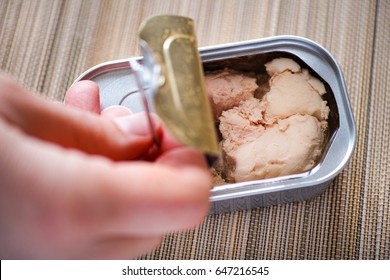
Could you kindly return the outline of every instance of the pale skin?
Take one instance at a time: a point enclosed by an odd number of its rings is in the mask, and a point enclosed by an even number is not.
[[[202,153],[179,143],[169,133],[157,116],[153,116],[154,125],[162,141],[158,155],[145,161],[153,140],[144,114],[133,114],[123,107],[108,108],[100,113],[98,85],[90,81],[83,81],[75,84],[66,92],[65,104],[46,100],[33,94],[2,73],[0,80],[0,259],[119,259],[135,258],[156,248],[167,233],[193,228],[201,223],[208,211],[211,179]]]

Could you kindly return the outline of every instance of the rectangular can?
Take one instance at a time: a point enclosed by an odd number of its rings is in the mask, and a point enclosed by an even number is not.
[[[261,39],[199,48],[200,54],[205,72],[227,68],[242,71],[254,72],[258,74],[265,73],[264,64],[275,58],[284,57],[293,59],[303,68],[309,69],[310,73],[324,83],[327,93],[324,97],[330,109],[328,122],[329,126],[329,136],[320,162],[312,169],[303,173],[267,179],[228,184],[212,187],[210,196],[211,206],[210,213],[213,214],[305,200],[315,197],[323,192],[343,169],[351,157],[355,146],[356,138],[356,128],[345,84],[341,70],[337,62],[328,51],[316,43],[305,38],[293,36],[278,36]],[[143,111],[143,107],[128,60],[124,59],[99,64],[83,73],[77,80],[83,80],[88,79],[97,82],[100,88],[101,100],[101,109],[118,104],[128,107],[134,112]]]

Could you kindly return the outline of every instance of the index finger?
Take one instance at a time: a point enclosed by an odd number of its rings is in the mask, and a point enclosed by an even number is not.
[[[141,115],[125,117],[114,120],[106,118],[102,118],[97,115],[70,107],[65,105],[48,101],[33,95],[7,77],[0,75],[0,82],[2,86],[0,88],[0,116],[7,120],[9,123],[19,128],[27,134],[68,148],[74,148],[90,154],[94,154],[103,155],[112,159],[119,160],[132,159],[140,157],[152,146],[153,142],[146,116]],[[160,123],[158,119],[154,118],[155,126],[159,130]]]

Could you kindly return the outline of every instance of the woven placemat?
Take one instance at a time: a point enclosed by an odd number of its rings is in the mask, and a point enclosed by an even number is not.
[[[60,100],[71,83],[85,70],[101,62],[138,55],[137,30],[140,23],[149,16],[157,14],[176,14],[188,16],[194,19],[200,46],[239,41],[284,34],[298,35],[314,40],[328,49],[340,64],[343,71],[357,127],[357,142],[354,155],[348,165],[323,194],[309,201],[209,216],[198,228],[185,232],[167,235],[160,247],[142,258],[147,259],[390,259],[390,116],[390,2],[385,0],[371,1],[324,1],[320,0],[282,1],[229,0],[209,1],[107,1],[58,1],[44,0],[38,1],[2,0],[0,6],[0,69],[11,74],[28,87],[50,98]]]

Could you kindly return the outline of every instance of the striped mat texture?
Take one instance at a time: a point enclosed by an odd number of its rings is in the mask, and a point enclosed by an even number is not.
[[[308,201],[208,216],[200,226],[194,230],[167,235],[159,248],[140,258],[145,259],[390,259],[390,56],[390,1],[384,0],[328,0],[272,0],[268,1],[244,0],[210,0],[126,1],[97,0],[93,1],[73,0],[66,1],[50,0],[0,0],[0,70],[11,74],[28,87],[52,99],[61,100],[66,90],[81,73],[96,64],[111,60],[125,58],[139,54],[137,43],[137,29],[141,22],[152,15],[161,14],[176,14],[194,18],[199,45],[206,46],[285,34],[302,36],[314,40],[329,50],[339,63],[343,71],[357,127],[357,142],[354,154],[348,165],[323,194]]]

